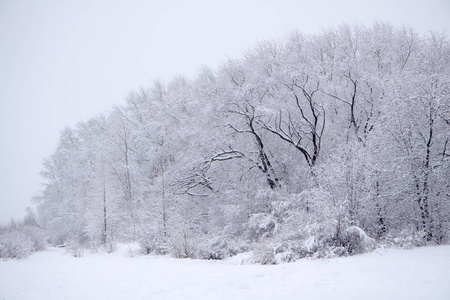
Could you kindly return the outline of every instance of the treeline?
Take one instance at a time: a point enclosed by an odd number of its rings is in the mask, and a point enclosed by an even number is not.
[[[45,160],[42,176],[46,186],[36,199],[38,206],[37,222],[44,228],[51,243],[92,247],[104,246],[112,252],[117,241],[139,241],[146,253],[168,253],[180,257],[219,259],[245,251],[255,251],[255,262],[270,263],[293,260],[306,256],[333,256],[364,252],[379,243],[410,245],[449,242],[450,214],[450,46],[445,36],[432,33],[422,38],[409,28],[395,28],[382,23],[371,27],[343,26],[313,35],[291,34],[283,40],[261,42],[238,59],[229,59],[217,70],[203,69],[192,81],[179,76],[168,83],[156,82],[151,87],[130,94],[123,105],[77,126],[63,130],[57,150]]]

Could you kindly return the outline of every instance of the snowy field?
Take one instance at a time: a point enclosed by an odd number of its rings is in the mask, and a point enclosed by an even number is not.
[[[123,246],[114,254],[84,252],[83,258],[75,258],[63,249],[51,248],[22,260],[0,261],[0,300],[28,299],[254,299],[412,299],[450,299],[450,246],[427,247],[409,250],[379,249],[372,253],[350,257],[322,260],[302,260],[294,263],[271,266],[241,264],[245,258],[244,254],[225,261],[207,261],[139,255],[128,246]]]

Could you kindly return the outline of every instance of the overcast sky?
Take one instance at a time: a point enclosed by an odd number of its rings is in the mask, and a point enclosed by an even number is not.
[[[202,65],[217,67],[229,57],[237,57],[253,44],[263,39],[282,37],[294,29],[307,33],[314,33],[325,27],[348,23],[372,24],[378,20],[400,26],[404,24],[411,25],[422,35],[430,30],[450,33],[450,0],[336,1],[332,0],[284,1],[229,0],[225,1],[177,1],[173,0],[157,1],[108,1],[18,0],[0,0],[0,223],[5,223],[11,218],[22,218],[32,196],[42,188],[39,173],[42,169],[43,158],[48,156],[56,149],[60,130],[108,110],[114,105],[121,104],[128,93],[141,87],[148,87],[157,79],[168,80],[177,75],[185,75],[191,79]]]

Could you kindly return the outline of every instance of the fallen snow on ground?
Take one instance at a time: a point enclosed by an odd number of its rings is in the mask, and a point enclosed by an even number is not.
[[[243,255],[224,261],[208,261],[137,255],[133,246],[121,246],[118,252],[111,254],[85,252],[83,257],[76,258],[67,253],[65,249],[51,248],[22,260],[0,261],[0,299],[10,300],[17,299],[189,299],[379,299],[450,299],[450,246],[425,247],[410,250],[390,249],[379,249],[371,253],[352,257],[320,260],[303,259],[294,263],[270,266],[239,264],[247,258]]]

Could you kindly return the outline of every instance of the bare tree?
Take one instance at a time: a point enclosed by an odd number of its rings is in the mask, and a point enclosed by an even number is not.
[[[297,79],[293,79],[290,84],[283,84],[293,95],[295,102],[296,111],[298,115],[296,118],[291,111],[280,111],[274,122],[274,127],[267,122],[262,126],[267,130],[293,146],[303,155],[307,163],[311,168],[315,166],[317,160],[320,154],[322,139],[326,121],[325,111],[322,105],[316,101],[319,90],[319,82],[312,88],[307,88],[309,78],[307,75],[304,84],[299,84]]]

